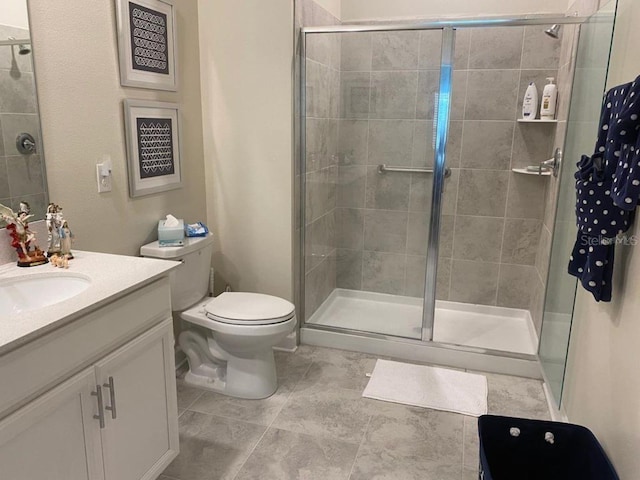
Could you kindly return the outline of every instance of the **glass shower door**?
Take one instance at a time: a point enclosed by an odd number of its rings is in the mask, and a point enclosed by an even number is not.
[[[558,405],[561,399],[570,335],[577,280],[567,273],[567,266],[577,234],[575,211],[575,193],[573,173],[582,154],[592,154],[597,136],[601,103],[606,83],[608,66],[617,2],[613,0],[603,7],[580,27],[580,34],[577,52],[573,90],[568,121],[553,238],[539,351],[539,355],[546,380]]]
[[[434,178],[435,150],[438,134],[435,127],[440,88],[443,30],[402,30],[305,33],[303,75],[305,97],[302,117],[305,135],[300,176],[304,207],[301,213],[301,228],[304,239],[304,322],[309,325],[415,339],[423,339],[423,310]],[[444,167],[442,163],[439,167],[443,177]]]

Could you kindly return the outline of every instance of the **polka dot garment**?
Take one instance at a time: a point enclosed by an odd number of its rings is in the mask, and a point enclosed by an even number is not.
[[[594,153],[591,157],[583,155],[578,165],[578,170],[575,175],[576,181],[576,214],[578,233],[569,263],[568,272],[578,278],[585,289],[592,293],[596,301],[610,301],[612,294],[612,279],[616,236],[628,230],[633,220],[634,210],[640,196],[640,188],[631,201],[633,208],[623,197],[622,202],[627,208],[621,208],[618,192],[622,195],[633,193],[626,186],[628,182],[632,187],[640,186],[633,184],[634,177],[627,182],[628,176],[623,177],[619,170],[625,165],[629,166],[630,157],[636,154],[626,142],[638,135],[635,126],[630,126],[631,116],[638,118],[632,111],[631,103],[636,94],[636,82],[614,87],[605,95],[601,113],[598,137]],[[635,136],[629,134],[632,128],[636,132]],[[640,164],[636,170],[640,178]]]

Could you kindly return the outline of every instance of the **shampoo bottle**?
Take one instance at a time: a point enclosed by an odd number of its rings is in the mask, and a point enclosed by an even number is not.
[[[538,93],[537,88],[534,82],[531,82],[526,90],[525,95],[523,100],[522,113],[522,118],[531,120],[535,119],[537,115],[538,101]]]
[[[553,120],[555,117],[557,98],[557,86],[553,83],[555,78],[551,77],[546,78],[549,82],[545,87],[543,91],[541,106],[541,119],[546,120]]]

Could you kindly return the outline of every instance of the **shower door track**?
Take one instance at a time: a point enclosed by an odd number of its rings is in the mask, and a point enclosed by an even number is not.
[[[531,355],[437,342],[433,341],[439,235],[444,179],[446,168],[446,147],[449,124],[450,97],[452,88],[453,61],[455,30],[467,28],[546,25],[551,24],[581,24],[588,18],[575,16],[538,15],[531,17],[500,17],[484,19],[467,19],[424,21],[401,23],[360,24],[314,27],[304,27],[300,29],[300,47],[298,56],[299,76],[298,93],[295,104],[299,106],[299,123],[297,161],[300,168],[299,210],[300,222],[298,279],[299,283],[298,309],[300,318],[305,319],[305,267],[306,159],[306,34],[424,30],[439,30],[443,31],[438,101],[434,117],[436,136],[433,189],[427,252],[427,262],[421,339],[413,339],[311,324],[300,325],[298,329],[336,334],[341,332],[350,336],[428,346],[442,350],[464,352],[475,355],[485,355],[523,362],[537,362],[537,355]]]

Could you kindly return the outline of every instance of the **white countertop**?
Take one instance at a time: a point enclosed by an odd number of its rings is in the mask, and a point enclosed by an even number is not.
[[[74,259],[70,261],[70,269],[55,268],[50,264],[34,267],[22,268],[13,263],[0,266],[0,280],[8,279],[12,277],[49,273],[63,274],[72,273],[89,277],[92,281],[88,288],[74,297],[46,307],[10,316],[0,316],[0,356],[53,330],[128,293],[161,277],[167,275],[170,270],[179,266],[180,262],[137,257],[78,251],[74,250]]]

